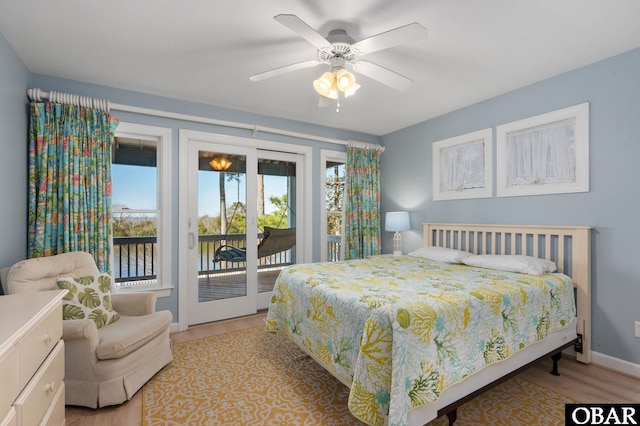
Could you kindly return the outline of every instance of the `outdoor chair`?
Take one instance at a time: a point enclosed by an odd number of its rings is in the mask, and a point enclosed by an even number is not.
[[[296,228],[287,228],[283,229],[264,227],[263,237],[259,243],[258,248],[258,258],[266,257],[291,249],[296,243]],[[241,262],[246,262],[246,248],[240,248],[229,245],[221,245],[215,252],[214,257],[214,261]]]

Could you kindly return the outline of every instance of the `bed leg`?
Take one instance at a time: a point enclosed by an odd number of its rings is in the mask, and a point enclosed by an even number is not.
[[[457,408],[456,408],[446,414],[448,418],[449,422],[449,426],[453,425],[457,418]]]
[[[559,376],[560,375],[558,371],[558,363],[561,358],[562,354],[563,353],[559,352],[551,356],[553,363],[552,369],[550,373],[551,374],[555,376]]]

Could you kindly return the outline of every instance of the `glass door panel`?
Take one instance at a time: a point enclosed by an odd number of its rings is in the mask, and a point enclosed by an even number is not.
[[[246,273],[246,157],[242,155],[227,155],[205,151],[199,151],[200,164],[198,175],[198,234],[199,248],[198,303],[247,296]]]
[[[258,151],[257,203],[258,233],[259,239],[257,265],[258,287],[258,309],[263,309],[267,307],[276,278],[284,267],[296,263],[297,255],[297,242],[299,233],[297,211],[302,197],[298,195],[298,178],[301,167],[302,156],[288,153],[265,151]]]
[[[343,162],[335,161],[327,161],[325,165],[325,195],[327,246],[327,261],[335,261],[344,260],[343,240],[342,235],[344,235],[344,206],[345,172],[346,166]]]
[[[181,207],[187,250],[186,273],[188,325],[247,315],[268,307],[273,287],[278,275],[283,268],[304,258],[304,249],[300,243],[304,224],[302,188],[304,155],[261,150],[255,148],[208,141],[190,139],[187,144],[184,165],[186,178],[180,189],[186,194],[186,207]]]
[[[189,186],[189,325],[254,313],[256,309],[256,261],[257,241],[255,209],[255,198],[247,198],[247,193],[255,193],[256,168],[255,149],[237,147],[197,141],[190,141],[190,171],[194,184]]]

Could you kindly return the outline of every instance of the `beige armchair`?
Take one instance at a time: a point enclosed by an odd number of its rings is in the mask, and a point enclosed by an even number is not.
[[[63,325],[63,338],[65,345],[65,405],[87,406],[92,408],[120,404],[130,399],[144,384],[173,359],[170,345],[169,330],[173,315],[168,311],[155,312],[156,297],[154,293],[111,294],[112,307],[120,316],[119,320],[98,329],[94,321],[88,319],[76,320],[64,320]],[[48,257],[24,260],[0,272],[4,294],[22,293],[57,289],[57,277],[94,275],[99,272],[91,255],[83,252],[73,252]]]

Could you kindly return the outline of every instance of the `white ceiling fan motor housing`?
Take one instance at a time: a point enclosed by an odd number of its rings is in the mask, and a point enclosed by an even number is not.
[[[329,62],[332,68],[337,67],[344,67],[344,63],[347,61],[351,61],[355,58],[356,54],[351,51],[351,46],[355,41],[347,35],[346,31],[340,29],[336,29],[329,32],[327,39],[331,44],[332,48],[331,50],[327,49],[318,49],[317,54],[318,60],[324,62]]]

